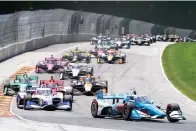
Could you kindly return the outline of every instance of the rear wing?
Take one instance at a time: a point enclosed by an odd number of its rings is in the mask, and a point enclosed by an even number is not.
[[[98,79],[100,77],[91,76],[92,79]],[[87,76],[79,76],[79,78],[87,78]]]
[[[130,94],[129,93],[121,94],[107,94],[103,93],[103,90],[101,90],[96,93],[97,99],[128,99],[126,98],[130,96]]]
[[[47,60],[53,60],[53,59],[58,61],[62,61],[62,58],[45,58],[45,62]]]
[[[86,53],[86,50],[77,50],[79,51],[74,50],[70,50],[70,52],[75,52],[82,53]]]
[[[24,75],[22,74],[20,75],[16,75],[15,81],[16,80],[24,79]]]
[[[43,82],[44,84],[49,83],[54,83],[59,85],[57,86],[63,86],[64,84],[65,83],[61,80],[55,80],[54,82],[50,82],[50,80],[40,80],[40,86]]]
[[[29,76],[29,78],[33,81],[39,82],[38,81],[39,77],[37,76]]]

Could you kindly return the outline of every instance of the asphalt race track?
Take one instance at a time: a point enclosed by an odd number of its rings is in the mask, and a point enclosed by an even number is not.
[[[129,91],[133,87],[135,87],[138,93],[146,95],[152,99],[155,100],[155,104],[160,105],[164,109],[168,103],[179,103],[184,114],[187,119],[186,121],[181,121],[178,123],[169,123],[166,119],[162,120],[150,121],[128,121],[112,119],[108,118],[104,119],[98,119],[92,118],[90,110],[90,106],[93,98],[93,96],[74,96],[75,102],[73,105],[73,112],[59,111],[37,111],[39,110],[28,111],[17,109],[15,103],[15,99],[12,107],[12,111],[16,114],[24,118],[43,122],[56,123],[74,125],[93,127],[108,129],[125,130],[133,130],[142,131],[146,130],[155,131],[171,131],[175,130],[182,131],[195,131],[196,127],[196,107],[195,103],[189,100],[176,91],[169,83],[164,76],[162,72],[160,61],[160,57],[163,50],[165,46],[170,43],[164,43],[158,42],[148,46],[132,46],[131,49],[125,50],[127,49],[121,50],[127,54],[127,62],[123,65],[105,64],[99,66],[94,59],[92,63],[94,65],[95,73],[100,74],[102,79],[108,80],[109,84],[109,92],[118,93],[124,93]],[[45,48],[34,51],[37,55],[43,55],[43,52],[49,52],[47,57],[50,57],[50,52],[64,48],[68,48],[69,45],[65,45],[61,44],[63,45],[55,46],[55,45]],[[88,43],[83,43],[79,48],[88,50],[93,47]],[[51,75],[45,74],[39,74],[40,79],[49,79]],[[57,80],[60,75],[57,74],[53,74]],[[55,56],[61,57],[61,55],[57,55]],[[33,73],[34,76],[38,74]],[[69,83],[68,81],[65,83]]]

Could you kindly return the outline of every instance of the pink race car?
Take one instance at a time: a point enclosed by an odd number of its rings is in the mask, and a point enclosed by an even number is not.
[[[66,61],[62,61],[62,59],[60,58],[56,58],[50,57],[52,58],[45,58],[45,61],[40,61],[36,64],[36,68],[35,72],[38,73],[45,73],[43,72],[52,73],[59,73],[64,71],[64,66],[67,66],[69,63]]]

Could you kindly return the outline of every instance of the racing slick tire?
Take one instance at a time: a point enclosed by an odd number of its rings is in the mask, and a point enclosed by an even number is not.
[[[178,122],[180,120],[178,119],[173,119],[170,117],[170,113],[173,111],[181,111],[180,106],[178,104],[174,103],[170,104],[168,104],[166,109],[166,113],[168,121],[172,123]]]
[[[28,94],[24,97],[23,102],[23,107],[24,105],[23,109],[26,110],[30,110],[30,109],[26,107],[27,102],[32,99],[32,98],[31,94]]]
[[[40,73],[39,70],[39,69],[36,65],[35,71],[36,73]]]
[[[91,75],[95,74],[94,73],[93,67],[90,72]]]
[[[100,59],[101,58],[97,58],[97,64],[101,64]]]
[[[18,99],[19,97],[19,95],[17,93],[16,100],[16,104],[18,109],[22,109],[24,107],[19,106],[22,105],[19,103],[23,103],[21,102],[25,100]]]
[[[149,43],[148,41],[147,46],[150,46],[150,42]]]
[[[72,102],[73,100],[73,87],[69,89],[66,89],[66,93],[71,95],[72,96],[71,100],[72,98]]]
[[[100,64],[100,58],[97,58],[97,64]]]
[[[4,96],[10,95],[8,93],[8,87],[9,86],[5,85],[3,91]]]
[[[63,97],[63,101],[67,101],[65,102],[69,101],[70,103],[70,108],[65,110],[68,111],[72,111],[72,103],[73,99],[71,98],[74,96],[70,95],[64,95]]]
[[[66,73],[62,72],[59,74],[59,79],[62,80],[68,79],[68,77]]]
[[[60,73],[59,75],[59,79],[62,80],[64,80],[64,73]]]
[[[98,103],[96,99],[95,98],[92,102],[91,107],[91,114],[93,117],[94,118],[104,118],[106,116],[101,116],[97,115],[98,111]]]
[[[130,116],[132,112],[135,108],[136,107],[135,103],[131,102],[126,103],[123,107],[122,114],[123,119],[126,120],[131,120]]]

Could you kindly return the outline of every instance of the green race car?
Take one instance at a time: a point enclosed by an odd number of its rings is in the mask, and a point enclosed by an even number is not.
[[[21,88],[23,89],[25,86],[28,90],[28,88],[32,87],[33,84],[37,84],[38,82],[38,76],[30,76],[30,77],[22,75],[16,75],[16,79],[14,80],[9,80],[9,82],[8,83],[4,85],[4,87],[3,91],[4,95],[16,95],[19,91],[20,93]]]
[[[108,49],[114,49],[118,50],[118,45],[116,43],[115,44],[113,40],[109,40],[111,41],[102,41],[101,45],[102,45],[103,48]]]

